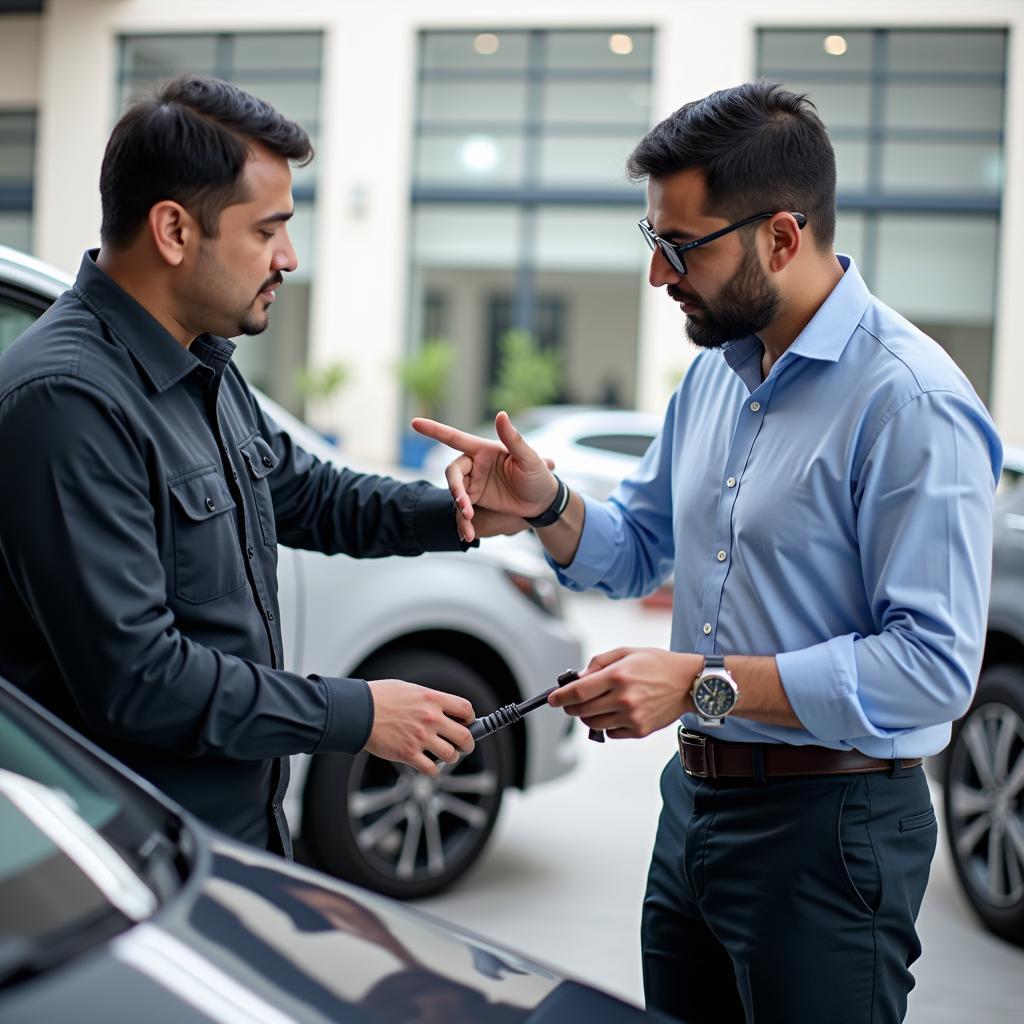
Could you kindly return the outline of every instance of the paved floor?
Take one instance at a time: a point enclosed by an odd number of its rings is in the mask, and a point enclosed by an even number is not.
[[[424,909],[478,931],[635,1002],[642,1002],[638,947],[639,909],[659,806],[656,778],[673,750],[673,733],[667,730],[645,740],[596,745],[580,737],[581,765],[572,775],[522,796],[511,793],[489,849],[475,870],[452,892],[420,903]],[[976,925],[956,888],[942,836],[919,926],[925,953],[914,969],[919,985],[910,998],[910,1024],[1018,1024],[1024,1017],[1024,952],[990,937]],[[668,636],[668,614],[608,601],[596,595],[571,596],[570,614],[581,630],[589,654],[621,643],[666,645]]]

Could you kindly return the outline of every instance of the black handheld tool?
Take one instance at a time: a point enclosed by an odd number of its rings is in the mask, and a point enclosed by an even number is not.
[[[521,703],[506,705],[487,715],[476,719],[469,727],[471,735],[478,740],[521,720],[524,715],[547,703],[548,696],[558,688],[579,678],[578,673],[572,669],[557,676],[557,685]],[[590,729],[589,738],[597,742],[604,742],[604,733],[599,730]]]

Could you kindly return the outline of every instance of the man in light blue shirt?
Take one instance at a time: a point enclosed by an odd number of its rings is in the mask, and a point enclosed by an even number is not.
[[[647,1002],[692,1022],[899,1021],[914,981],[908,968],[921,952],[915,929],[937,831],[920,758],[941,750],[971,699],[982,656],[991,560],[992,502],[1002,451],[990,417],[963,375],[939,346],[870,294],[851,259],[834,255],[835,173],[831,144],[808,101],[766,82],[732,88],[687,105],[650,131],[630,157],[629,172],[648,181],[648,212],[640,227],[652,250],[650,282],[679,304],[699,353],[670,402],[661,432],[636,472],[604,504],[569,493],[500,413],[498,442],[483,441],[435,423],[417,426],[462,451],[447,474],[469,540],[476,510],[518,513],[534,526],[565,586],[622,597],[646,594],[675,571],[671,651],[620,649],[596,656],[578,681],[552,695],[551,701],[612,738],[640,737],[680,719],[680,752],[661,777],[664,805],[645,900],[642,941]]]

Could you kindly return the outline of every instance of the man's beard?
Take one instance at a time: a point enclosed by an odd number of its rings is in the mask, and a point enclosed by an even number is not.
[[[269,327],[269,306],[259,299],[263,289],[278,286],[283,280],[283,275],[278,271],[260,285],[260,292],[247,308],[231,311],[224,308],[231,293],[237,289],[237,285],[230,278],[209,245],[205,244],[200,249],[197,270],[198,279],[204,283],[201,298],[197,295],[195,304],[197,315],[204,325],[202,329],[225,337],[254,336],[262,333]]]
[[[252,336],[256,336],[263,333],[269,327],[269,315],[267,311],[261,313],[251,310],[240,319],[237,335]]]
[[[773,321],[778,313],[780,302],[777,290],[772,286],[762,268],[753,247],[745,248],[743,261],[733,278],[726,283],[710,303],[702,303],[697,315],[686,315],[685,331],[690,340],[700,348],[717,349],[732,341],[756,334]],[[668,294],[677,301],[683,301],[684,295],[669,285]]]

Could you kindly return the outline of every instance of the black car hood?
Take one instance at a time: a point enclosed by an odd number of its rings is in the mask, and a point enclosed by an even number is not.
[[[645,1012],[418,911],[229,840],[211,838],[207,832],[195,869],[184,888],[150,920],[130,929],[100,950],[0,995],[0,1014],[6,1023],[98,1019],[113,1023],[169,1024],[202,1019],[225,1024],[282,1024],[341,1021],[356,1024],[418,1024],[622,1022],[669,1019]]]

